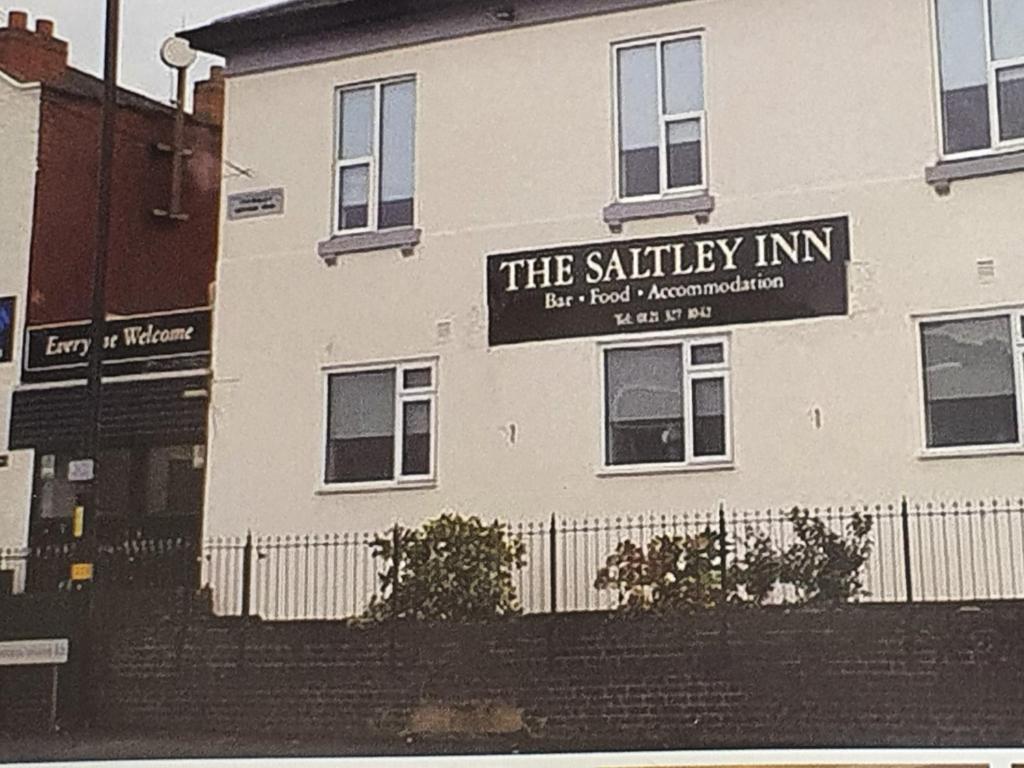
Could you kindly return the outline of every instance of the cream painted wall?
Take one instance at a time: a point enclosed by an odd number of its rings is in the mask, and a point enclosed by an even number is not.
[[[924,181],[924,168],[938,158],[929,0],[836,2],[821,0],[698,0],[534,27],[231,79],[228,90],[226,157],[253,175],[227,180],[226,193],[283,185],[287,193],[284,216],[224,223],[218,282],[207,511],[208,534],[331,532],[416,522],[445,508],[515,519],[712,508],[722,498],[733,506],[891,501],[903,492],[919,498],[1020,494],[1024,455],[922,460],[920,376],[914,314],[1024,303],[1024,174],[957,182],[949,196],[940,198]],[[842,214],[852,221],[851,316],[723,328],[731,335],[734,468],[724,471],[601,477],[600,338],[487,348],[484,273],[485,255],[551,245],[699,231],[691,216],[629,223],[621,235],[609,235],[600,211],[614,196],[611,43],[704,28],[711,186],[717,204],[707,231]],[[424,240],[410,258],[391,250],[345,256],[332,269],[317,259],[316,244],[330,234],[335,87],[408,73],[417,75],[417,218]],[[322,470],[324,365],[390,361],[426,355],[440,358],[438,483],[430,489],[318,494]],[[981,284],[976,259],[995,259],[997,280]],[[449,321],[453,332],[443,339],[437,323]]]
[[[0,185],[0,296],[16,296],[15,318],[14,357],[12,363],[0,364],[0,438],[6,448],[13,388],[18,384],[25,313],[37,158],[40,105],[40,89],[38,85],[22,85],[0,73],[0,155],[3,159],[3,170]],[[27,540],[28,511],[31,497],[32,451],[1,452],[9,457],[9,466],[0,470],[0,547],[24,546]]]

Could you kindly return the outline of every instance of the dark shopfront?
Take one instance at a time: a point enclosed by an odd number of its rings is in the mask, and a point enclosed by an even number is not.
[[[97,583],[113,580],[159,586],[198,586],[197,557],[202,525],[209,376],[209,311],[111,321],[105,353],[96,477],[97,514],[85,536],[76,536],[75,511],[83,482],[76,477],[89,415],[88,392],[74,356],[85,359],[81,340],[89,335],[86,324],[29,329],[22,387],[14,393],[10,441],[11,449],[33,449],[34,457],[29,543],[35,563],[29,563],[27,587],[48,590],[67,580],[71,559],[95,561],[94,577]],[[88,543],[96,552],[87,558],[75,557],[71,552]],[[111,353],[128,339],[133,351]],[[146,357],[141,357],[139,339],[144,339]]]

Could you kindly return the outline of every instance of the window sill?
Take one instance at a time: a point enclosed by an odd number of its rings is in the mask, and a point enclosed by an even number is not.
[[[695,215],[699,217],[707,217],[715,208],[715,199],[709,193],[691,196],[677,197],[668,197],[654,200],[634,201],[622,201],[609,204],[603,210],[603,219],[612,230],[621,229],[622,224],[627,221],[681,215]]]
[[[682,465],[674,464],[661,464],[617,466],[602,466],[597,469],[596,475],[600,477],[639,476],[669,474],[681,474],[699,472],[706,472],[729,471],[735,470],[735,463],[729,459],[720,461]]]
[[[432,489],[437,487],[437,479],[425,479],[421,480],[366,482],[346,484],[322,485],[316,489],[315,495],[320,496],[373,493],[396,491]]]
[[[941,459],[983,458],[987,457],[1024,455],[1024,446],[1017,444],[1007,444],[1006,445],[972,446],[928,449],[921,449],[917,455],[918,459],[927,461]]]
[[[411,249],[420,243],[422,230],[415,228],[402,228],[389,230],[336,235],[325,241],[318,243],[317,249],[319,257],[330,264],[342,255],[397,248],[404,250]]]
[[[941,161],[925,169],[925,181],[934,187],[941,194],[947,194],[953,181],[1024,171],[1024,150],[1010,153],[995,154],[958,160],[949,160]]]

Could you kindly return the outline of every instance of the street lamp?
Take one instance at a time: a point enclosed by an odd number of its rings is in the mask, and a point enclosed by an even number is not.
[[[158,216],[165,216],[173,220],[187,220],[187,215],[181,211],[181,203],[183,180],[183,160],[187,152],[184,146],[185,104],[187,89],[187,70],[196,62],[197,54],[186,40],[176,37],[170,37],[161,45],[160,58],[165,65],[177,71],[177,93],[173,145],[167,149],[172,153],[172,170],[170,204],[166,210],[157,209],[152,212]]]

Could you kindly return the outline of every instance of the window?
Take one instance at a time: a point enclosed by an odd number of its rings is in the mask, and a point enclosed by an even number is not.
[[[436,395],[436,365],[419,362],[328,374],[327,433],[325,484],[379,483],[383,482],[429,480],[434,474],[433,426]]]
[[[347,232],[408,227],[413,224],[414,198],[415,80],[408,79],[340,89],[338,97],[339,122],[335,171],[336,199],[335,212],[335,232]]]
[[[948,155],[1002,148],[1024,147],[1024,0],[936,0],[944,151]]]
[[[730,457],[727,342],[724,337],[606,348],[604,354],[605,442],[605,467],[662,465],[671,466],[727,462]]]
[[[106,448],[99,452],[97,478],[97,517],[102,518],[120,518],[140,523],[158,518],[197,517],[201,514],[205,471],[201,458],[204,445],[140,445]],[[69,463],[76,456],[66,452],[37,455],[32,510],[35,518],[45,520],[71,518],[81,486],[68,480]]]
[[[923,364],[926,444],[929,449],[977,446],[1021,445],[1021,370],[1024,365],[1024,315],[1002,313],[963,318],[922,322],[920,326]]]
[[[706,187],[706,123],[703,76],[703,45],[701,35],[688,36],[619,46],[615,49],[617,108],[619,198],[623,199],[659,195],[672,192],[700,191]]]

